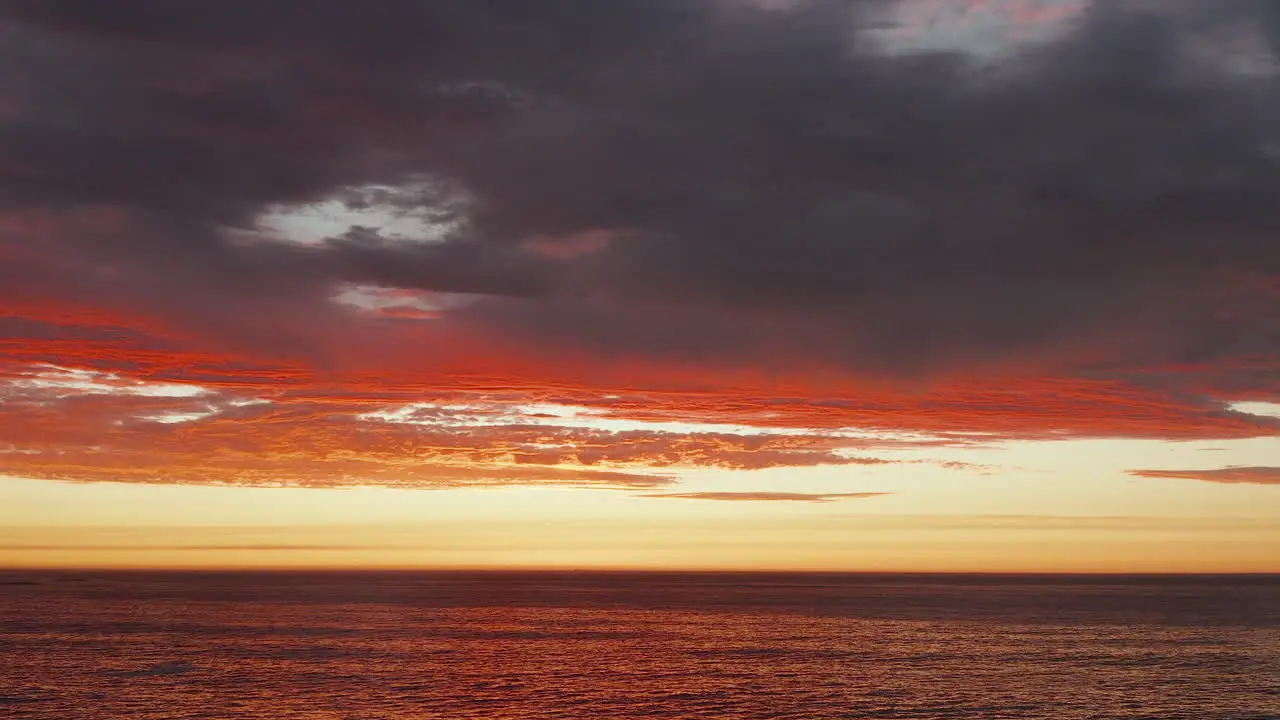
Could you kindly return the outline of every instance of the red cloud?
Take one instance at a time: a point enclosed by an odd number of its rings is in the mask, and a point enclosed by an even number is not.
[[[866,454],[907,446],[940,446],[1008,439],[1052,439],[1076,437],[1235,438],[1275,434],[1276,420],[1229,411],[1222,401],[1163,390],[1175,378],[1203,378],[1194,368],[1172,368],[1148,375],[1100,373],[1092,377],[1024,375],[955,377],[917,388],[840,373],[770,375],[747,369],[710,370],[641,360],[604,367],[583,356],[555,358],[531,349],[488,345],[458,334],[459,345],[432,358],[420,343],[433,335],[351,325],[363,354],[335,348],[328,364],[261,354],[253,358],[212,351],[217,339],[148,335],[145,325],[104,314],[80,314],[74,326],[40,325],[44,332],[10,340],[2,347],[0,431],[10,450],[0,450],[0,472],[31,477],[84,480],[319,486],[367,483],[423,488],[479,484],[550,484],[651,488],[671,483],[674,469],[706,467],[745,469],[887,462]],[[1144,476],[1193,477],[1221,482],[1269,482],[1257,468],[1198,473],[1138,472]],[[889,433],[883,440],[837,432],[851,428]],[[537,410],[580,407],[578,419]],[[609,430],[609,422],[641,423],[644,429]]]
[[[275,353],[268,347],[237,355],[233,344],[193,328],[169,332],[157,321],[65,305],[54,313],[30,303],[6,305],[28,314],[0,346],[0,381],[9,381],[0,410],[0,434],[14,450],[0,455],[0,472],[63,479],[319,485],[368,483],[415,486],[510,483],[556,483],[648,487],[666,484],[671,469],[698,467],[739,469],[885,462],[866,455],[880,449],[1021,439],[1057,439],[1077,437],[1238,438],[1276,434],[1277,420],[1230,411],[1226,400],[1274,400],[1273,361],[1261,356],[1225,363],[1056,376],[1030,372],[946,377],[915,386],[828,369],[766,372],[748,368],[695,366],[641,359],[609,363],[581,352],[570,354],[484,339],[448,322],[412,326],[377,324],[337,311],[317,355]],[[128,394],[139,383],[175,383],[207,389],[201,395]],[[554,413],[536,417],[538,404],[584,409],[588,423],[561,422]],[[594,429],[589,421],[669,424],[642,430]],[[853,428],[893,435],[874,441],[834,432]],[[48,365],[99,374],[78,382]],[[411,422],[388,422],[388,412]]]
[[[547,484],[647,488],[665,485],[673,479],[663,469],[706,467],[741,469],[829,464],[874,464],[886,461],[846,454],[849,449],[873,449],[877,444],[819,433],[769,434],[643,430],[614,431],[577,426],[563,418],[559,426],[504,402],[400,406],[388,395],[289,392],[267,382],[260,387],[265,397],[225,387],[214,393],[187,385],[132,381],[115,375],[11,366],[0,412],[0,433],[9,445],[0,452],[0,472],[31,477],[74,480],[317,486],[368,484],[413,487],[510,484]]]

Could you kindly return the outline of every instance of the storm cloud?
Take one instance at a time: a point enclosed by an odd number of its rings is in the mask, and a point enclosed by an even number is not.
[[[348,283],[464,295],[469,299],[429,322],[542,346],[603,354],[759,366],[804,363],[863,373],[916,377],[1011,365],[1100,370],[1275,356],[1280,349],[1280,83],[1272,67],[1280,33],[1275,5],[1261,0],[1202,4],[1096,3],[1049,37],[992,60],[955,52],[898,50],[876,39],[889,3],[807,0],[776,6],[691,0],[370,0],[366,2],[143,0],[111,5],[87,0],[0,1],[0,246],[5,253],[4,293],[19,299],[53,289],[95,305],[143,308],[181,325],[260,329],[248,342],[285,343],[355,321],[329,299]],[[311,244],[274,241],[261,230],[264,216],[335,199],[359,210],[370,187],[388,188],[376,203],[429,218],[437,231],[428,238],[393,237],[377,226],[351,226]]]

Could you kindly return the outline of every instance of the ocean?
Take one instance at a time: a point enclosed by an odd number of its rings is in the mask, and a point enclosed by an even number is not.
[[[966,576],[492,572],[88,573],[0,572],[0,717],[20,719],[344,719],[739,718],[987,718],[1255,720],[1280,718],[1280,576],[1218,577]]]

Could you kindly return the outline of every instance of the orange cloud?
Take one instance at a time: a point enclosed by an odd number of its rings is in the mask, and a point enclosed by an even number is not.
[[[748,470],[785,466],[876,464],[888,461],[849,453],[876,449],[881,443],[818,432],[766,433],[749,429],[716,431],[594,428],[589,424],[609,420],[593,413],[581,419],[552,415],[508,402],[396,405],[372,394],[322,397],[286,393],[264,383],[264,397],[225,387],[213,390],[185,384],[133,380],[111,374],[44,367],[10,368],[0,407],[0,433],[9,445],[0,450],[0,472],[30,477],[72,480],[318,486],[373,484],[406,487],[447,487],[460,485],[547,484],[644,488],[665,485],[673,479],[664,469],[711,467]]]
[[[318,486],[373,484],[407,487],[513,484],[546,484],[640,488],[666,486],[679,469],[697,468],[752,469],[885,463],[877,451],[983,443],[1000,440],[1114,436],[1179,438],[1256,436],[1275,432],[1275,420],[1231,411],[1221,404],[1178,397],[1120,379],[1010,377],[998,383],[970,377],[914,390],[850,377],[769,378],[744,373],[700,374],[687,368],[637,365],[593,373],[567,362],[558,368],[509,355],[503,365],[463,368],[313,369],[231,362],[194,351],[169,353],[107,342],[96,360],[91,348],[80,355],[35,352],[19,359],[72,359],[74,370],[16,361],[0,367],[0,438],[0,472],[21,476],[72,480]]]
[[[1267,358],[1245,359],[1236,364],[1057,376],[1029,373],[957,376],[914,385],[831,370],[775,371],[688,365],[639,359],[607,363],[583,353],[559,354],[469,337],[455,329],[353,324],[341,327],[332,344],[316,357],[231,354],[217,338],[148,333],[148,324],[103,312],[78,314],[74,326],[38,322],[0,343],[1,436],[25,452],[0,455],[0,470],[13,474],[61,478],[317,484],[368,482],[411,485],[512,482],[557,482],[649,486],[669,477],[653,468],[715,467],[736,469],[878,462],[876,450],[980,443],[1011,439],[1058,439],[1078,437],[1239,438],[1276,434],[1280,420],[1231,410],[1227,400],[1274,399]],[[581,423],[536,414],[541,406],[579,409]],[[165,384],[204,390],[196,395],[129,392]]]

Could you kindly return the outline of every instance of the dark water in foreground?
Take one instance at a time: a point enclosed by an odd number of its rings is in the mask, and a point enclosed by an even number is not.
[[[1280,718],[1280,578],[1002,578],[885,576],[578,574],[36,574],[0,572],[0,718],[324,718],[493,718],[1146,718],[1202,720]]]

